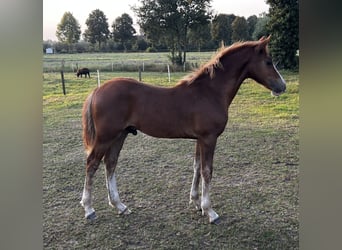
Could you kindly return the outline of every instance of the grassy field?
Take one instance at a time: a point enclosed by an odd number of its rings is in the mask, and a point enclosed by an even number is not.
[[[68,72],[72,72],[76,70],[76,63],[80,67],[88,67],[91,71],[95,71],[98,69],[101,71],[113,72],[118,71],[124,72],[131,71],[137,71],[138,67],[144,68],[145,71],[167,71],[167,65],[171,63],[168,58],[169,53],[165,52],[153,53],[147,53],[131,52],[129,53],[93,53],[71,54],[45,54],[43,60],[43,72],[57,72],[61,70],[62,61],[64,61],[64,71]],[[187,52],[187,69],[197,68],[198,66],[207,61],[216,52],[203,52],[199,53],[195,52]],[[182,67],[177,69],[177,71],[181,71]],[[174,68],[170,65],[172,69]]]
[[[108,204],[104,176],[104,166],[101,166],[95,177],[94,192],[94,205],[98,218],[93,222],[87,222],[84,218],[84,212],[79,203],[81,196],[85,174],[85,157],[81,136],[81,107],[86,96],[97,84],[96,78],[78,79],[71,73],[65,73],[67,95],[63,96],[59,73],[43,73],[43,110],[44,128],[43,151],[43,243],[45,249],[221,249],[299,249],[298,191],[299,153],[299,79],[297,73],[282,72],[288,86],[285,94],[277,98],[272,97],[268,91],[252,81],[245,81],[229,109],[229,121],[225,132],[219,137],[215,157],[211,196],[213,207],[221,217],[221,225],[210,225],[207,218],[202,216],[188,205],[193,170],[192,166],[195,141],[191,140],[182,140],[156,139],[140,133],[136,136],[128,136],[121,153],[116,173],[121,200],[134,212],[127,216],[120,216]],[[166,73],[150,73],[144,72],[143,81],[158,85],[172,85],[185,74],[177,73],[172,74],[172,83],[169,84]],[[102,81],[118,76],[131,76],[137,79],[137,73],[119,73],[105,72],[100,75]]]

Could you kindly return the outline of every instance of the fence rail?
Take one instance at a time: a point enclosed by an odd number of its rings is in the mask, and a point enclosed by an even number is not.
[[[60,72],[62,61],[64,61],[64,72],[76,72],[77,68],[86,67],[95,73],[97,69],[104,72],[116,72],[120,71],[133,72],[137,72],[140,66],[142,71],[155,72],[168,72],[168,64],[171,71],[186,71],[195,69],[205,62],[209,60],[213,54],[213,52],[189,52],[187,58],[188,58],[186,64],[182,66],[178,66],[170,65],[168,57],[168,53],[98,53],[68,54],[60,54],[44,55],[43,60],[43,72]]]

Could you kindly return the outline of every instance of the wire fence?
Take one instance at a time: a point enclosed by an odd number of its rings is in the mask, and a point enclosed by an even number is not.
[[[187,58],[187,62],[181,66],[171,65],[168,58],[168,53],[101,53],[69,54],[60,54],[44,55],[43,60],[43,72],[58,72],[62,70],[66,72],[76,72],[78,67],[79,68],[87,67],[90,71],[95,72],[99,70],[103,72],[137,72],[140,70],[150,72],[168,72],[168,70],[173,72],[178,71],[189,71],[197,68],[202,64],[210,59],[213,54],[212,52],[189,52]]]

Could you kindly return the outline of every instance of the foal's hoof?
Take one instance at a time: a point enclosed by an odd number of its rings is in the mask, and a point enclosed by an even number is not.
[[[86,216],[86,218],[88,221],[92,221],[96,219],[96,215],[95,211],[90,214]]]
[[[220,217],[215,218],[213,221],[209,222],[214,225],[219,225],[221,222]]]
[[[132,213],[131,210],[126,207],[123,211],[119,211],[119,215],[128,215]]]

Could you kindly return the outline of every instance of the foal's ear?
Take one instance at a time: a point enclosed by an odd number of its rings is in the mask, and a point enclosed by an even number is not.
[[[267,53],[268,49],[267,48],[267,44],[269,43],[271,35],[269,35],[266,39],[264,36],[259,39],[259,44],[255,47],[256,51],[260,54]]]
[[[269,41],[271,36],[270,34],[267,38],[264,36],[263,36],[259,39],[260,43],[262,41],[267,41],[268,44]]]

